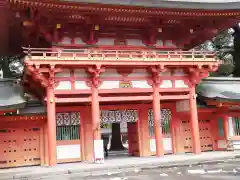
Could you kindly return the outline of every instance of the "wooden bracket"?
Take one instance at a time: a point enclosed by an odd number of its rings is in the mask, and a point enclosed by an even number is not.
[[[101,67],[101,65],[96,65],[96,66],[95,68],[91,67],[88,68],[88,73],[89,71],[92,75],[92,80],[87,83],[89,86],[90,87],[94,86],[95,87],[99,87],[101,83],[101,80],[99,78],[101,73],[105,71],[105,68]]]
[[[149,80],[149,84],[153,85],[154,84],[160,85],[159,84],[161,83],[161,79],[160,74],[161,72],[165,72],[167,69],[163,66],[165,65],[158,65],[160,66],[151,67],[150,70],[152,74],[152,78],[153,79]]]

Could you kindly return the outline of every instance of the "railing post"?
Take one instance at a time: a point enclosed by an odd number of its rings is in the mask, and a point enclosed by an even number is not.
[[[120,52],[116,51],[116,59],[119,59],[119,53]]]
[[[30,45],[27,50],[27,55],[30,60],[31,57],[31,50]]]
[[[192,51],[192,60],[194,61],[195,60],[194,56],[195,52],[194,48]]]
[[[183,58],[183,56],[182,51],[179,51],[180,57],[181,62]]]
[[[58,50],[57,57],[59,60],[61,56],[61,50]]]

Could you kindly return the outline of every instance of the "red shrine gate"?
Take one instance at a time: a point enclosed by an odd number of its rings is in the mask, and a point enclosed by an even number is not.
[[[86,111],[80,111],[82,123],[83,123],[80,134],[84,134],[84,138],[80,138],[81,146],[75,147],[77,152],[81,152],[81,157],[78,153],[75,158],[70,158],[74,161],[78,159],[85,160],[91,160],[95,153],[94,149],[90,144],[101,139],[100,123],[101,115],[100,110],[103,104],[107,104],[125,102],[134,102],[139,105],[139,101],[148,104],[151,100],[154,104],[146,106],[140,110],[136,104],[139,115],[138,116],[138,121],[135,117],[136,127],[132,124],[127,126],[130,132],[140,132],[134,137],[130,138],[130,154],[143,156],[154,154],[161,156],[167,153],[174,153],[180,150],[175,148],[176,140],[172,130],[176,127],[172,119],[174,108],[168,111],[161,106],[163,102],[172,101],[172,106],[175,106],[174,101],[181,99],[189,99],[190,106],[189,117],[192,131],[191,132],[193,152],[198,153],[202,150],[199,140],[198,123],[196,123],[197,117],[197,112],[195,92],[195,84],[199,82],[203,77],[207,76],[209,71],[213,71],[217,68],[218,62],[214,59],[214,55],[210,54],[198,57],[198,61],[189,59],[195,59],[195,53],[186,52],[177,52],[165,54],[157,53],[154,51],[130,51],[120,50],[108,52],[107,50],[85,50],[76,52],[66,51],[49,51],[34,49],[29,49],[25,62],[27,64],[28,78],[33,78],[32,80],[47,89],[47,98],[46,98],[48,110],[48,129],[48,142],[53,144],[48,146],[50,155],[52,159],[51,163],[57,161],[53,155],[57,153],[55,149],[59,142],[55,140],[55,124],[52,119],[55,119],[56,105],[63,104],[65,107],[74,104],[81,109],[85,103],[91,103],[91,106],[85,106]],[[155,138],[151,138],[150,143],[148,133],[143,137],[144,131],[149,133],[148,126],[148,109],[153,109],[150,118],[158,125],[154,127],[154,134]],[[125,105],[107,106],[108,113],[116,113],[113,120],[120,121],[119,117],[115,110],[122,109],[131,110],[132,106]],[[122,68],[127,60],[128,62],[128,68]],[[132,121],[130,117],[125,120],[123,121]],[[50,56],[56,52],[57,56]],[[161,107],[163,121],[161,121]],[[64,162],[69,160],[66,156]],[[51,67],[49,67],[49,61],[51,61]],[[70,107],[69,111],[74,111]],[[138,138],[139,143],[135,143]],[[151,152],[147,151],[150,147]],[[175,65],[177,61],[179,65]],[[85,64],[89,64],[86,68]]]
[[[0,144],[3,148],[2,167],[19,166],[26,164],[37,164],[53,166],[60,162],[83,161],[93,161],[96,153],[93,144],[101,139],[101,110],[107,110],[112,111],[120,109],[130,110],[137,109],[138,115],[136,122],[129,123],[129,132],[137,136],[129,138],[131,154],[142,156],[155,155],[159,157],[167,153],[186,152],[200,153],[202,151],[215,149],[217,134],[211,136],[209,123],[217,123],[210,119],[198,118],[198,114],[196,102],[195,87],[203,77],[207,77],[209,72],[214,71],[218,68],[219,63],[213,53],[188,50],[215,36],[218,32],[233,26],[239,22],[240,11],[223,8],[225,3],[221,3],[221,8],[207,10],[204,3],[198,3],[199,9],[194,9],[195,4],[191,2],[187,9],[177,8],[172,9],[172,2],[160,2],[158,7],[151,8],[138,6],[114,4],[110,5],[89,3],[85,4],[74,2],[21,0],[17,1],[10,0],[0,4],[1,43],[0,50],[2,54],[10,54],[19,53],[19,46],[44,47],[42,48],[23,48],[26,54],[25,61],[25,71],[22,79],[26,91],[44,101],[47,108],[47,117],[36,125],[35,121],[25,132],[20,118],[15,124],[9,123],[0,123],[3,131],[0,136],[6,139]],[[181,100],[189,100],[189,111],[182,117],[175,109],[175,102]],[[167,113],[161,124],[161,110]],[[13,139],[8,138],[5,133],[14,134]],[[26,158],[19,160],[18,152]],[[164,103],[169,103],[171,107],[165,107]],[[24,139],[29,134],[31,140]],[[150,113],[148,118],[148,109],[153,109]],[[40,128],[40,137],[38,132],[35,128]],[[182,2],[176,2],[181,8]],[[67,153],[69,147],[73,153]],[[52,46],[49,50],[43,48]],[[32,143],[32,139],[36,139],[35,143]],[[216,129],[212,130],[216,133]]]

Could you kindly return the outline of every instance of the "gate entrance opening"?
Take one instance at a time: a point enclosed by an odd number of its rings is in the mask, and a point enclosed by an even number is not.
[[[110,157],[123,155],[136,156],[140,156],[139,147],[138,121],[138,115],[137,110],[104,110],[102,111],[101,112],[101,130],[102,138],[104,142],[105,155],[110,156]]]

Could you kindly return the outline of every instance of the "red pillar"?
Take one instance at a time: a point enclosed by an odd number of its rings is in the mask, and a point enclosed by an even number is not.
[[[177,149],[176,144],[176,119],[177,121],[176,116],[176,104],[173,110],[172,108],[172,116],[170,121],[170,125],[172,137],[172,153],[175,154],[176,154],[177,150],[176,147]]]
[[[228,136],[229,132],[228,129],[229,127],[228,116],[226,115],[223,116],[224,126],[224,137],[227,142],[228,140]]]
[[[162,130],[161,123],[161,114],[160,103],[160,99],[159,94],[158,87],[154,82],[153,87],[153,106],[154,124],[155,137],[156,145],[156,156],[159,157],[163,156],[164,155],[163,140]]]
[[[48,133],[48,150],[49,162],[49,166],[54,166],[57,164],[56,149],[56,116],[55,103],[55,99],[54,88],[52,87],[47,87],[47,121],[48,129],[47,127]]]
[[[198,114],[197,109],[197,104],[196,99],[195,88],[191,88],[190,93],[190,119],[192,132],[193,148],[193,153],[197,154],[201,153],[200,137],[199,132]]]
[[[92,89],[92,106],[91,104],[92,112],[92,118],[93,136],[93,148],[94,162],[98,163],[99,161],[101,162],[104,158],[103,151],[103,147],[98,147],[97,146],[97,140],[101,140],[100,123],[100,110],[99,101],[98,90],[96,86],[93,86]],[[97,156],[96,157],[97,153],[100,153],[101,150],[102,152],[102,156]],[[101,145],[103,146],[103,144]],[[98,152],[96,152],[97,150]]]
[[[92,102],[91,106],[92,110],[92,114],[93,130],[93,136],[94,140],[99,140],[101,139],[100,126],[100,111],[99,100],[98,91],[97,87],[92,87]]]
[[[137,121],[140,121],[140,128],[139,135],[141,139],[141,144],[140,146],[142,150],[141,151],[141,156],[149,156],[150,154],[150,148],[149,135],[148,118],[148,107],[147,107],[143,105],[141,105],[139,109],[139,120]]]

